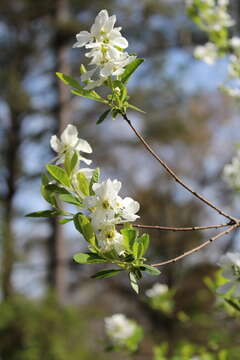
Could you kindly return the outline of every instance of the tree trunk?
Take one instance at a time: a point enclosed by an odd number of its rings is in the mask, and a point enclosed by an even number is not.
[[[13,293],[12,278],[13,268],[15,260],[15,237],[12,230],[13,208],[13,201],[16,190],[16,184],[17,170],[16,166],[17,162],[17,156],[19,145],[19,122],[17,116],[12,115],[10,126],[7,132],[7,140],[8,147],[6,151],[6,162],[7,170],[6,183],[8,187],[7,193],[5,199],[4,209],[3,216],[3,233],[2,256],[2,295],[4,299],[9,298]]]
[[[50,286],[56,293],[60,301],[65,301],[67,294],[67,274],[68,270],[67,255],[64,242],[64,230],[62,224],[61,226],[55,218],[52,222],[52,235],[49,240],[48,245],[49,259],[48,278],[48,282]],[[69,74],[70,72],[69,62],[67,58],[69,50],[66,44],[66,40],[64,37],[64,23],[68,21],[69,15],[68,0],[58,0],[56,3],[55,14],[53,14],[53,26],[58,26],[54,43],[56,63],[56,71]],[[71,120],[70,101],[70,91],[64,84],[56,79],[56,88],[58,95],[58,102],[55,114],[56,120],[55,132],[60,134]]]

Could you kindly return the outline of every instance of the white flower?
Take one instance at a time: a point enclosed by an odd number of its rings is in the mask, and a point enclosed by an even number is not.
[[[204,46],[198,46],[195,48],[194,55],[197,58],[206,62],[207,64],[212,65],[214,64],[218,57],[218,53],[217,48],[214,43],[207,42]]]
[[[228,6],[229,4],[229,0],[218,0],[218,5],[221,6]]]
[[[108,179],[106,182],[98,183],[93,185],[94,196],[90,196],[85,198],[84,203],[84,207],[91,210],[90,218],[91,216],[93,226],[96,231],[100,231],[105,225],[112,225],[128,221],[134,221],[140,216],[136,215],[140,207],[139,203],[128,197],[123,200],[118,194],[121,188],[121,182],[116,180],[112,180]]]
[[[123,235],[118,232],[117,232],[114,225],[105,225],[107,226],[103,226],[101,230],[96,232],[97,237],[99,246],[100,246],[102,251],[104,252],[108,252],[112,250],[116,251],[118,255],[123,255],[124,253]]]
[[[123,343],[133,335],[136,327],[134,323],[130,320],[123,314],[114,314],[113,316],[106,318],[105,319],[105,326],[106,332],[107,334],[114,344],[119,344]]]
[[[236,188],[240,188],[240,149],[237,153],[237,155],[232,159],[232,163],[225,166],[223,172],[223,177],[224,179],[231,187]]]
[[[239,48],[240,46],[240,38],[235,36],[236,37],[232,37],[230,40],[230,43],[233,48]]]
[[[120,206],[119,214],[124,222],[128,221],[131,222],[136,220],[139,216],[135,214],[139,211],[140,207],[140,204],[136,201],[129,197],[127,197],[123,199],[119,198],[119,208]]]
[[[228,75],[232,78],[240,77],[240,59],[239,57],[235,55],[231,55],[230,58],[230,62],[228,66]]]
[[[240,99],[240,89],[238,88],[232,88],[228,86],[222,85],[220,87],[221,90],[229,96],[230,96],[236,99]]]
[[[230,253],[230,252],[225,255],[224,255],[220,258],[219,265],[222,267],[223,271],[222,275],[225,278],[229,281],[218,289],[219,292],[223,294],[227,292],[232,288],[234,288],[234,292],[233,293],[235,296],[240,295],[240,253]]]
[[[57,160],[57,164],[60,164],[64,162],[65,157],[65,153],[69,151],[72,152],[76,151],[77,152],[91,153],[92,149],[88,142],[85,140],[78,138],[78,132],[76,127],[70,124],[69,124],[63,132],[60,137],[60,139],[55,135],[52,136],[50,140],[50,144],[53,150],[58,153]],[[89,160],[79,155],[79,159],[83,161],[88,165],[92,162]]]
[[[90,30],[90,32],[86,31],[82,31],[76,35],[77,41],[72,47],[84,47],[90,50],[84,55],[91,60],[89,64],[95,67],[81,75],[81,80],[86,83],[85,89],[89,90],[102,85],[110,76],[118,76],[122,74],[126,66],[136,58],[135,56],[131,56],[123,50],[128,47],[128,42],[121,34],[121,28],[119,27],[114,28],[116,17],[115,15],[109,17],[107,10],[101,10],[95,19],[95,21]],[[95,75],[95,79],[91,78]]]
[[[157,284],[154,284],[152,288],[146,291],[146,295],[151,298],[161,295],[162,295],[168,291],[168,286],[165,284],[155,283]]]
[[[76,35],[77,41],[72,47],[81,47],[85,46],[88,48],[92,48],[96,47],[100,44],[105,44],[109,48],[113,48],[114,52],[116,46],[123,49],[127,48],[128,44],[127,40],[120,34],[121,27],[115,28],[114,27],[116,20],[116,15],[109,17],[107,10],[101,10],[97,16],[96,15],[95,21],[91,28],[90,32],[86,31],[82,31]]]

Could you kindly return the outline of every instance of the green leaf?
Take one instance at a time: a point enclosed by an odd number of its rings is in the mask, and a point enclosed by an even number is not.
[[[225,299],[225,303],[226,302],[237,311],[240,312],[240,301],[239,301],[232,299],[225,298],[224,301]]]
[[[118,274],[122,271],[124,270],[122,269],[113,269],[109,270],[104,270],[97,273],[90,277],[95,278],[106,278],[114,276]]]
[[[80,71],[81,75],[87,72],[87,71],[86,67],[82,64],[80,66]]]
[[[111,109],[109,109],[107,110],[101,114],[97,122],[96,123],[96,124],[100,124],[101,123],[106,119],[108,115],[111,111]]]
[[[94,91],[88,91],[82,88],[81,90],[72,90],[71,93],[75,95],[79,96],[92,100],[104,103],[106,103],[106,101],[102,98]]]
[[[105,259],[100,257],[99,255],[91,253],[78,253],[73,256],[73,258],[77,263],[84,264],[89,264],[102,263],[107,261]]]
[[[133,105],[128,103],[127,106],[127,107],[132,109],[141,113],[146,114],[146,112],[137,107]]]
[[[90,191],[90,195],[94,195],[95,194],[93,190],[92,191],[92,186],[96,183],[98,183],[100,179],[100,169],[98,168],[97,167],[93,173],[92,177],[90,181],[89,189]]]
[[[53,191],[49,191],[47,188],[48,184],[47,186],[41,185],[41,194],[45,200],[49,203],[54,207],[57,207],[57,204],[56,199],[54,195],[55,194],[51,192]]]
[[[55,179],[60,183],[65,186],[70,187],[71,185],[69,178],[65,170],[56,165],[48,164],[46,167],[48,171],[52,176]]]
[[[82,206],[82,204],[77,198],[70,194],[61,194],[59,197],[60,200],[66,203],[72,204],[78,206]]]
[[[64,167],[68,175],[70,176],[76,165],[78,161],[78,155],[75,151],[72,155],[72,152],[66,152],[65,156]]]
[[[89,182],[86,177],[82,172],[78,172],[77,176],[78,182],[78,187],[81,192],[86,196],[89,196]]]
[[[41,194],[45,200],[49,203],[54,207],[58,207],[57,206],[56,200],[54,194],[52,194],[52,192],[47,189],[48,184],[50,180],[49,179],[47,175],[45,173],[41,175],[41,183],[42,181],[41,188]]]
[[[57,185],[53,184],[49,184],[45,186],[45,189],[49,191],[50,193],[65,194],[70,194],[66,189]]]
[[[85,90],[76,80],[68,75],[62,74],[64,73],[56,73],[56,74],[65,84],[69,85],[75,89],[71,91],[73,94],[87,98],[97,101],[104,102],[104,99],[100,98],[102,97],[94,91]]]
[[[65,224],[69,222],[73,221],[73,218],[67,218],[63,219],[59,219],[58,223],[59,221],[59,224]]]
[[[88,218],[84,215],[79,213],[74,216],[74,224],[76,228],[84,237],[86,241],[88,241],[95,249],[97,246],[96,238],[91,224]]]
[[[150,238],[148,234],[144,234],[137,240],[141,241],[142,245],[142,251],[141,256],[143,256],[147,251],[149,247],[150,242]]]
[[[143,245],[141,241],[142,240],[138,240],[141,238],[139,238],[135,240],[133,247],[133,254],[135,258],[136,259],[140,259],[142,257],[143,249]]]
[[[143,63],[144,59],[139,59],[141,58],[133,60],[130,64],[127,65],[123,74],[121,75],[120,80],[121,80],[123,84],[127,83],[127,82],[131,76],[142,63]]]
[[[66,84],[71,86],[72,87],[81,91],[83,88],[75,79],[68,75],[66,75],[62,73],[57,72],[56,74],[58,78],[64,82]]]
[[[132,251],[133,250],[133,246],[137,237],[138,233],[139,232],[135,229],[131,227],[126,227],[122,229],[121,228],[121,232],[124,238],[124,244],[126,248]]]
[[[157,268],[150,265],[144,264],[145,265],[141,265],[140,268],[141,271],[144,271],[152,275],[159,275],[161,273]]]
[[[79,159],[78,154],[79,153],[75,152],[74,153],[71,160],[71,166],[70,164],[71,168],[71,172],[73,171],[77,164]]]
[[[134,273],[132,272],[129,273],[130,283],[134,291],[138,294],[139,292],[139,287],[137,281],[137,279]]]
[[[111,114],[114,121],[119,113],[120,115],[121,113],[122,112],[118,109],[113,108],[111,111]]]
[[[43,211],[34,212],[30,213],[24,216],[29,217],[51,217],[60,216],[64,214],[60,211],[54,210],[41,210]]]
[[[43,173],[41,176],[42,185],[46,186],[47,184],[48,186],[49,180],[49,179],[47,175],[48,174]]]

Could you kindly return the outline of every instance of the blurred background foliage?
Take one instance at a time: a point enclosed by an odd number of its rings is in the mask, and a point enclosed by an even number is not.
[[[79,77],[79,65],[84,62],[83,52],[71,48],[77,32],[88,28],[98,11],[105,8],[116,15],[130,44],[130,50],[147,59],[130,84],[132,102],[146,111],[146,115],[128,114],[152,145],[186,181],[211,199],[235,214],[239,211],[238,201],[233,191],[227,189],[221,178],[222,167],[231,157],[239,137],[238,107],[218,91],[217,87],[226,76],[226,64],[223,58],[212,68],[191,58],[194,45],[206,42],[205,35],[185,16],[184,0],[91,0],[40,0],[0,0],[0,191],[1,205],[0,220],[1,289],[0,320],[0,360],[52,360],[91,359],[96,355],[100,359],[111,359],[113,354],[103,354],[103,317],[121,311],[145,326],[145,339],[135,359],[153,359],[153,344],[164,347],[155,351],[157,360],[165,353],[170,358],[181,343],[191,347],[200,346],[215,354],[226,348],[239,353],[240,345],[239,336],[240,320],[216,307],[214,297],[203,282],[204,277],[212,275],[216,268],[215,264],[221,253],[240,247],[237,234],[184,261],[163,268],[159,280],[170,287],[174,294],[174,308],[170,314],[149,306],[144,295],[154,279],[145,278],[141,285],[142,295],[136,297],[124,277],[102,280],[88,280],[93,268],[75,264],[72,259],[72,253],[85,249],[78,234],[69,226],[60,225],[56,221],[24,219],[25,213],[47,208],[39,193],[40,175],[46,162],[53,157],[48,145],[51,134],[60,132],[70,121],[79,127],[80,137],[86,138],[93,145],[93,167],[100,166],[105,177],[119,178],[123,183],[123,191],[141,202],[141,222],[147,224],[186,226],[217,223],[223,220],[176,185],[144,150],[121,119],[109,120],[96,127],[95,123],[102,106],[71,96],[68,88],[59,82],[53,74],[57,71]],[[153,262],[170,258],[197,244],[212,233],[167,233],[151,231],[152,244],[149,256]],[[237,22],[236,31],[240,28],[240,5],[233,0],[230,11]],[[231,360],[238,357],[231,355]]]

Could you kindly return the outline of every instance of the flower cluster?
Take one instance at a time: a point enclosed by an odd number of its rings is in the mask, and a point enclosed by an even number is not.
[[[233,163],[225,165],[223,172],[223,177],[228,184],[235,189],[238,190],[240,189],[240,150],[238,150],[237,155],[233,157],[232,162]]]
[[[240,38],[235,36],[230,39],[228,28],[234,25],[234,22],[228,11],[229,0],[186,0],[187,10],[189,15],[196,23],[196,24],[208,34],[210,40],[205,45],[196,47],[194,53],[195,57],[206,62],[207,64],[212,65],[215,63],[218,58],[230,54],[229,58],[227,83],[220,86],[220,89],[228,95],[237,99],[240,99],[240,91],[239,87],[240,79]]]
[[[136,215],[140,207],[139,203],[128,197],[122,199],[118,194],[121,188],[121,182],[116,180],[107,179],[106,181],[92,184],[92,191],[93,195],[87,195],[78,185],[78,180],[80,174],[88,180],[93,176],[94,169],[86,168],[79,168],[76,164],[71,174],[71,186],[67,186],[67,190],[74,190],[81,199],[83,209],[87,211],[92,226],[102,252],[108,252],[115,250],[120,255],[124,253],[124,240],[123,235],[116,230],[116,225],[121,223],[134,221],[140,216]],[[69,124],[61,135],[60,139],[55,135],[51,137],[50,144],[53,150],[58,154],[55,159],[57,164],[61,164],[65,162],[67,156],[73,157],[74,152],[77,156],[79,165],[81,160],[88,165],[92,162],[81,155],[80,152],[91,153],[92,149],[88,142],[85,140],[78,138],[78,132],[75,126]]]
[[[134,351],[138,348],[139,343],[142,339],[143,333],[142,329],[135,321],[128,319],[124,314],[115,314],[110,317],[105,318],[105,330],[109,340],[111,344],[117,348],[121,349],[125,349],[130,351]]]
[[[84,89],[89,90],[101,86],[108,78],[113,76],[117,77],[123,73],[126,66],[133,61],[136,57],[128,54],[125,50],[128,46],[128,42],[121,34],[121,27],[114,27],[116,22],[116,15],[109,16],[107,10],[101,10],[96,17],[94,22],[91,27],[90,32],[86,31],[82,31],[76,35],[77,41],[73,46],[75,48],[84,47],[89,50],[85,55],[86,57],[91,59],[89,65],[94,67],[93,68],[83,73],[80,79],[86,84]]]
[[[191,14],[196,12],[199,17],[198,22],[199,26],[205,31],[210,33],[211,31],[216,33],[220,32],[226,28],[230,27],[234,25],[234,21],[230,15],[227,11],[227,8],[229,4],[229,0],[186,0],[186,4],[187,8]]]
[[[143,270],[155,276],[160,273],[156,268],[146,264],[144,256],[149,246],[149,236],[145,234],[139,235],[139,231],[129,224],[139,218],[138,213],[140,206],[138,202],[129,197],[122,198],[119,194],[121,187],[121,181],[108,179],[100,182],[100,170],[87,167],[82,167],[82,163],[90,165],[92,161],[82,156],[82,153],[91,153],[92,149],[89,143],[78,136],[78,132],[75,126],[69,124],[59,138],[55,135],[51,137],[50,144],[52,148],[57,154],[51,163],[46,165],[47,173],[42,176],[42,195],[51,205],[53,209],[32,213],[27,216],[36,217],[49,217],[59,216],[64,218],[59,221],[63,223],[73,221],[76,229],[80,232],[88,243],[89,253],[79,253],[74,256],[74,260],[80,264],[113,263],[121,268],[115,269],[107,269],[94,275],[94,277],[109,277],[117,274],[123,270],[127,270],[133,289],[138,293],[138,286],[137,282],[142,276]],[[77,213],[69,212],[60,208],[63,202],[77,206]]]
[[[218,290],[220,293],[224,294],[231,290],[233,295],[238,296],[240,295],[240,253],[231,253],[229,252],[221,257],[219,263],[223,271],[222,272],[223,277],[228,280],[226,284],[222,285]]]
[[[215,44],[210,42],[207,42],[206,44],[202,46],[198,46],[195,48],[194,55],[196,58],[204,61],[209,65],[213,65],[217,59],[218,57],[218,50]]]
[[[135,221],[139,216],[135,214],[138,212],[140,207],[139,203],[128,197],[122,199],[118,194],[121,187],[121,181],[107,179],[107,181],[93,185],[94,196],[89,196],[84,199],[84,204],[86,208],[90,213],[91,222],[100,244],[103,251],[109,252],[114,248],[120,256],[124,251],[124,244],[123,235],[117,231],[115,226],[122,223]]]
[[[133,322],[128,319],[127,318],[124,314],[114,314],[113,316],[106,318],[105,319],[105,324],[106,332],[109,337],[113,342],[113,343],[118,344],[129,338],[133,335],[135,328],[135,326]]]
[[[155,283],[152,288],[147,290],[146,292],[146,296],[150,298],[151,298],[155,297],[160,296],[168,292],[168,286],[166,284],[156,283]]]

